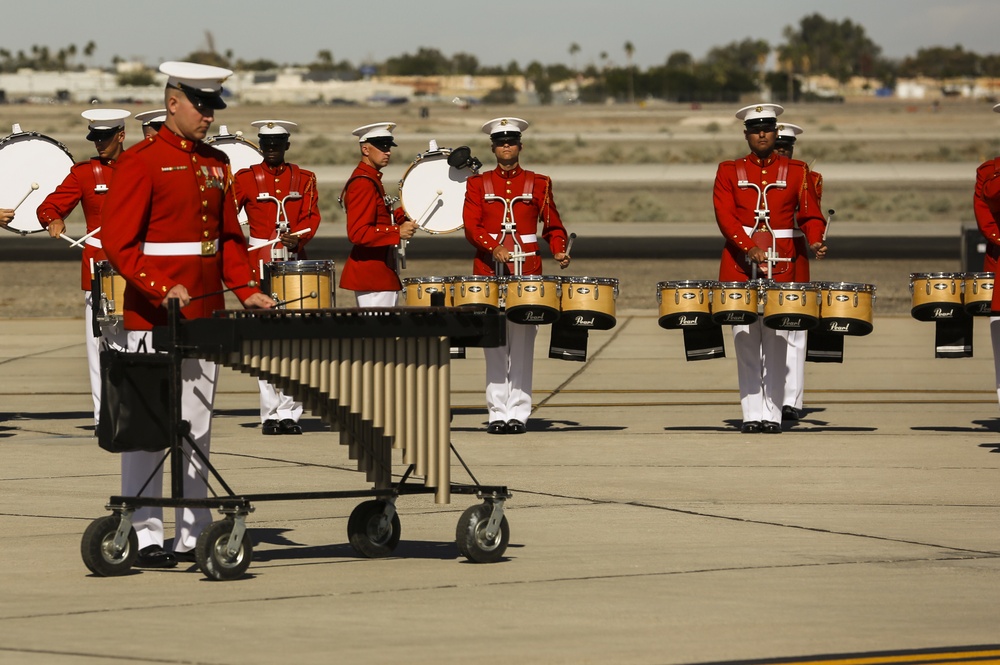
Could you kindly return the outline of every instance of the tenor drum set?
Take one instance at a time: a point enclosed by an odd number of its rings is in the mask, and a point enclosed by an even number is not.
[[[775,330],[810,331],[819,337],[840,336],[865,336],[873,331],[872,311],[876,298],[874,284],[839,282],[777,282],[770,280],[757,279],[742,282],[700,281],[691,280],[664,281],[657,283],[658,323],[664,329],[678,329],[686,331],[685,343],[688,360],[725,357],[719,327],[727,325],[748,325],[761,319],[764,325]]]
[[[967,272],[957,273],[935,272],[933,273],[910,273],[911,315],[915,320],[935,323],[935,357],[946,358],[971,357],[973,353],[973,330],[975,317],[990,316],[994,282],[994,272]]]

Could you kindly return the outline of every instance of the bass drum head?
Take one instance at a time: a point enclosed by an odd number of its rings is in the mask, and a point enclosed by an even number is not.
[[[220,150],[226,154],[230,161],[231,170],[234,175],[241,170],[263,162],[262,154],[255,144],[237,135],[224,134],[207,138],[205,142]],[[245,210],[239,210],[238,219],[241,224],[245,224],[249,221]]]
[[[400,181],[400,204],[407,216],[418,224],[423,230],[433,234],[444,234],[456,231],[463,227],[463,213],[467,179],[475,173],[471,168],[456,169],[448,164],[447,159],[452,151],[444,149],[421,155],[411,164]]]
[[[32,132],[12,134],[0,141],[0,208],[16,209],[14,219],[4,229],[23,235],[44,231],[37,218],[37,209],[44,199],[58,187],[69,173],[74,161],[64,145],[44,135]]]

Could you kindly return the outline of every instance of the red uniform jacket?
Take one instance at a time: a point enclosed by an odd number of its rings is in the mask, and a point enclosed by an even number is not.
[[[795,271],[794,278],[795,282],[810,282],[809,255],[809,249],[804,235],[796,235],[794,239],[796,246],[796,250],[799,255],[794,264]],[[814,171],[808,171],[809,186],[812,187],[817,206],[822,210],[822,202],[821,202],[823,183],[821,173]]]
[[[114,160],[105,160],[95,157],[87,161],[75,164],[62,183],[37,207],[37,217],[42,226],[47,228],[49,223],[57,219],[65,220],[77,205],[82,202],[87,234],[101,227],[101,211],[106,199],[115,166]],[[106,259],[101,240],[100,230],[83,245],[81,288],[85,291],[90,291],[92,287],[92,263]]]
[[[224,153],[201,142],[184,139],[164,126],[154,138],[137,144],[125,151],[119,161],[112,186],[102,212],[104,247],[113,266],[128,281],[124,310],[124,327],[128,330],[147,330],[166,323],[166,311],[161,304],[168,291],[177,284],[183,285],[193,297],[221,290],[223,280],[242,302],[260,289],[245,286],[251,279],[246,244],[238,221],[228,160]],[[202,318],[224,307],[224,296],[220,294],[193,301],[181,311],[185,318]],[[154,255],[143,251],[144,243],[185,243],[204,246],[200,252],[180,255]]]
[[[529,236],[537,236],[538,222],[542,221],[542,236],[553,254],[566,251],[567,234],[553,199],[551,181],[547,176],[523,170],[519,166],[507,172],[498,166],[493,170],[470,177],[467,181],[463,216],[466,239],[477,249],[473,269],[474,275],[496,275],[492,252],[498,245],[505,213],[505,203],[494,200],[485,200],[490,187],[494,195],[509,201],[515,197],[526,195],[529,183],[531,200],[516,200],[511,206],[518,241],[523,251],[537,253],[525,260],[521,270],[524,275],[542,275],[542,264],[537,240],[531,241]],[[503,243],[509,250],[514,248],[509,233]],[[507,263],[505,274],[511,274],[514,263]],[[530,240],[523,240],[526,235]]]
[[[977,224],[987,243],[987,249],[983,268],[983,272],[996,272],[997,263],[1000,256],[1000,158],[995,158],[984,163],[977,170],[976,183],[974,197],[974,210]],[[997,310],[996,303],[992,309]],[[994,290],[995,297],[998,292]]]
[[[342,199],[346,213],[348,239],[355,245],[343,268],[340,283],[341,288],[357,291],[398,291],[402,286],[395,269],[396,263],[396,247],[400,244],[399,229],[394,222],[401,222],[406,218],[401,208],[391,213],[386,203],[381,172],[361,161],[346,183]]]
[[[718,167],[713,194],[716,219],[725,241],[720,270],[720,281],[745,281],[751,277],[751,267],[746,258],[747,252],[759,242],[748,235],[748,230],[755,225],[755,210],[758,204],[758,189],[750,186],[742,188],[738,186],[738,173],[744,170],[748,183],[754,183],[762,190],[768,185],[778,181],[783,172],[786,184],[784,188],[772,187],[767,190],[766,198],[770,216],[770,226],[776,233],[778,255],[794,261],[777,263],[770,278],[780,282],[794,282],[796,271],[794,263],[800,256],[791,233],[797,224],[805,235],[807,244],[819,242],[826,224],[813,188],[809,186],[808,167],[804,162],[773,154],[763,161],[751,154],[738,160],[722,162]],[[769,237],[764,241],[764,234],[756,234],[764,250],[771,246]],[[759,272],[757,277],[766,277]]]
[[[235,173],[234,182],[237,210],[244,209],[248,219],[252,246],[256,240],[271,240],[277,237],[277,225],[280,207],[274,200],[268,199],[259,202],[258,195],[265,195],[282,200],[295,190],[302,198],[284,200],[284,207],[287,218],[289,232],[296,232],[307,228],[312,230],[299,236],[300,240],[295,254],[297,259],[306,260],[305,244],[314,237],[320,222],[316,176],[313,172],[286,163],[275,169],[262,163]],[[259,265],[271,262],[272,245],[265,248],[249,250],[251,267],[255,280],[260,281]]]

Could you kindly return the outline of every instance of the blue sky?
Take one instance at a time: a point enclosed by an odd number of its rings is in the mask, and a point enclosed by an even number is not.
[[[448,56],[460,51],[476,55],[482,65],[502,65],[514,60],[523,66],[531,62],[575,64],[568,51],[574,41],[581,47],[575,65],[600,64],[603,51],[611,62],[625,64],[625,42],[635,45],[634,62],[642,68],[663,63],[671,52],[683,49],[699,59],[712,47],[751,37],[779,44],[784,26],[797,25],[803,16],[817,12],[832,20],[850,19],[862,25],[887,56],[898,58],[915,53],[920,47],[959,45],[982,54],[1000,52],[1000,17],[995,0],[790,0],[786,1],[688,0],[506,0],[494,3],[459,0],[348,2],[309,0],[277,3],[260,0],[177,0],[161,3],[140,3],[115,0],[87,3],[76,0],[38,0],[7,11],[0,46],[14,52],[39,44],[55,49],[74,43],[80,50],[91,39],[98,45],[92,62],[107,65],[115,55],[153,65],[163,60],[178,59],[207,45],[206,33],[211,32],[217,50],[246,60],[264,58],[283,63],[314,61],[317,51],[330,50],[336,60],[379,61],[426,46],[436,48]]]

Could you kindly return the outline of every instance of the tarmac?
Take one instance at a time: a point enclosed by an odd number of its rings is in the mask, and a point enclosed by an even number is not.
[[[807,364],[805,414],[780,435],[742,435],[734,349],[727,333],[725,358],[687,363],[680,332],[660,329],[652,298],[648,309],[619,309],[614,330],[591,332],[586,363],[548,359],[549,326],[543,326],[536,344],[534,410],[524,436],[487,436],[481,349],[451,363],[453,446],[481,483],[509,487],[510,546],[497,564],[473,564],[460,555],[453,536],[459,517],[477,499],[454,494],[450,504],[436,505],[430,495],[400,497],[401,542],[389,558],[363,559],[348,545],[346,523],[358,500],[259,501],[247,521],[255,555],[244,579],[210,582],[195,565],[102,578],[89,574],[80,557],[80,536],[119,490],[119,459],[96,446],[80,319],[5,317],[0,325],[0,589],[0,663],[178,663],[249,664],[484,660],[501,662],[662,664],[822,659],[849,662],[997,662],[1000,646],[981,656],[981,646],[1000,644],[997,602],[1000,594],[1000,421],[988,321],[976,320],[973,358],[934,359],[934,325],[876,311],[874,333],[846,339],[844,363]],[[263,437],[258,430],[256,379],[223,368],[216,405],[211,459],[237,493],[368,489],[368,485],[323,422],[306,414],[302,437]],[[589,246],[626,263],[631,256],[607,240],[624,233],[630,246],[688,255],[715,230],[702,225],[647,226],[575,225],[581,253]],[[960,258],[960,224],[907,224],[914,244],[871,256]],[[869,248],[896,234],[898,224],[833,222],[831,235]],[[42,260],[42,237],[0,242],[0,258]],[[420,243],[419,252],[447,254],[440,238]],[[453,455],[452,480],[466,483],[468,475]]]
[[[431,496],[403,496],[398,503],[403,540],[387,559],[361,559],[347,543],[346,521],[358,500],[260,502],[247,520],[255,555],[244,579],[210,582],[194,565],[102,578],[89,574],[80,557],[80,536],[118,490],[118,457],[97,448],[79,319],[6,319],[0,327],[0,535],[0,663],[211,663],[215,664],[375,662],[698,663],[944,649],[1000,643],[997,603],[1000,593],[1000,423],[987,320],[976,320],[973,359],[933,359],[933,326],[904,316],[876,316],[873,334],[846,339],[844,362],[807,365],[805,415],[780,435],[742,435],[732,338],[722,359],[685,362],[680,332],[659,329],[655,309],[618,311],[615,329],[591,333],[586,363],[548,359],[548,327],[543,326],[536,345],[534,413],[524,436],[485,435],[482,350],[452,363],[453,445],[482,484],[509,486],[510,546],[497,564],[473,564],[461,557],[453,539],[458,518],[477,499],[455,494],[450,504],[435,505]],[[212,461],[237,493],[369,488],[324,424],[306,415],[301,437],[262,437],[258,429],[256,380],[223,368],[214,422]],[[452,481],[468,478],[453,455]]]

